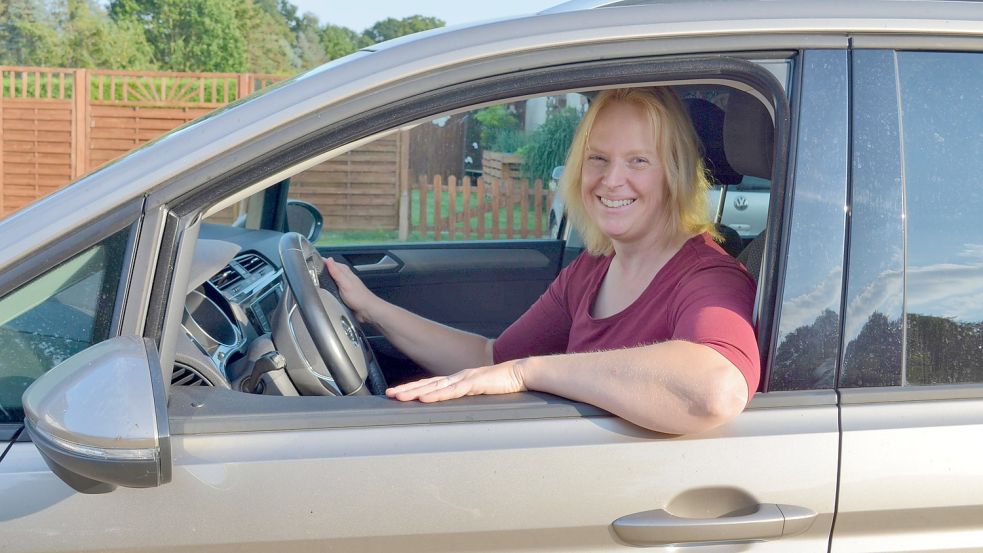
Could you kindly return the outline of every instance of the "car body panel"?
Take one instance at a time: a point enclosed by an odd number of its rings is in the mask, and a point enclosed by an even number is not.
[[[813,405],[752,408],[733,424],[702,436],[672,437],[655,434],[608,416],[472,423],[416,424],[393,426],[196,434],[171,437],[174,462],[172,482],[156,490],[120,490],[104,495],[75,494],[46,470],[31,444],[18,444],[0,467],[3,497],[25,487],[40,491],[30,502],[4,505],[0,518],[18,522],[2,539],[12,551],[82,551],[86,550],[211,551],[233,546],[240,551],[309,551],[330,549],[366,551],[617,551],[626,548],[612,536],[609,524],[625,514],[667,507],[685,493],[704,492],[708,510],[715,504],[747,507],[751,501],[802,505],[820,514],[807,532],[794,538],[739,546],[742,551],[826,551],[834,501],[835,451],[838,439],[832,392],[823,398],[811,397]],[[90,520],[113,521],[81,536],[68,518],[83,511]],[[773,462],[774,447],[787,438],[793,420],[797,446],[785,454],[779,467]],[[158,520],[166,520],[168,532],[157,533]],[[740,455],[718,455],[723,450],[745,452]]]

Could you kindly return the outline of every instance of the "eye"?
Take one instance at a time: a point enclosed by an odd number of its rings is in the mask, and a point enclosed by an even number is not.
[[[607,159],[603,156],[599,154],[590,154],[587,158],[587,163],[591,165],[596,166],[602,165],[606,163]]]
[[[645,157],[637,156],[629,160],[631,166],[641,168],[645,167],[649,165],[649,159]]]

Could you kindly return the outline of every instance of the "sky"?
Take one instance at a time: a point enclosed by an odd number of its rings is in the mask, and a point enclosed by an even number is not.
[[[460,0],[360,0],[354,1],[292,0],[300,13],[313,12],[322,24],[329,23],[346,27],[359,32],[388,17],[401,18],[413,15],[431,16],[444,20],[448,26],[485,20],[534,13],[563,2],[563,0],[499,0],[472,2]]]

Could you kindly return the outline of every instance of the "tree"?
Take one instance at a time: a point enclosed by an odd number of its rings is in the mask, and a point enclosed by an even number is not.
[[[57,33],[52,22],[46,13],[44,3],[40,0],[6,0],[0,3],[0,63],[11,65],[34,65],[38,66],[55,65],[60,56]]]
[[[320,42],[328,59],[336,59],[350,54],[358,50],[361,46],[360,37],[356,32],[346,27],[329,24],[326,24],[320,33]]]
[[[90,0],[65,0],[59,5],[55,5],[53,11],[57,21],[55,26],[58,30],[60,50],[62,57],[58,64],[70,67],[77,67],[123,69],[153,69],[153,50],[146,40],[141,28],[132,21],[127,20],[118,24],[109,19],[101,7]]]
[[[400,19],[389,18],[379,21],[363,32],[362,36],[371,44],[382,42],[410,34],[444,26],[445,22],[437,18],[414,15]]]
[[[109,13],[116,23],[128,20],[134,22],[142,28],[147,41],[153,47],[155,60],[161,68],[174,71],[205,71],[236,72],[245,71],[247,64],[247,40],[242,30],[240,18],[253,6],[236,0],[111,0]]]

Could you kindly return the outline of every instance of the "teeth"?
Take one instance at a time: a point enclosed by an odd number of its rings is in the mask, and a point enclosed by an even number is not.
[[[608,207],[613,207],[611,208],[626,206],[631,204],[635,201],[634,199],[614,200],[609,200],[603,197],[599,197],[602,204]]]

